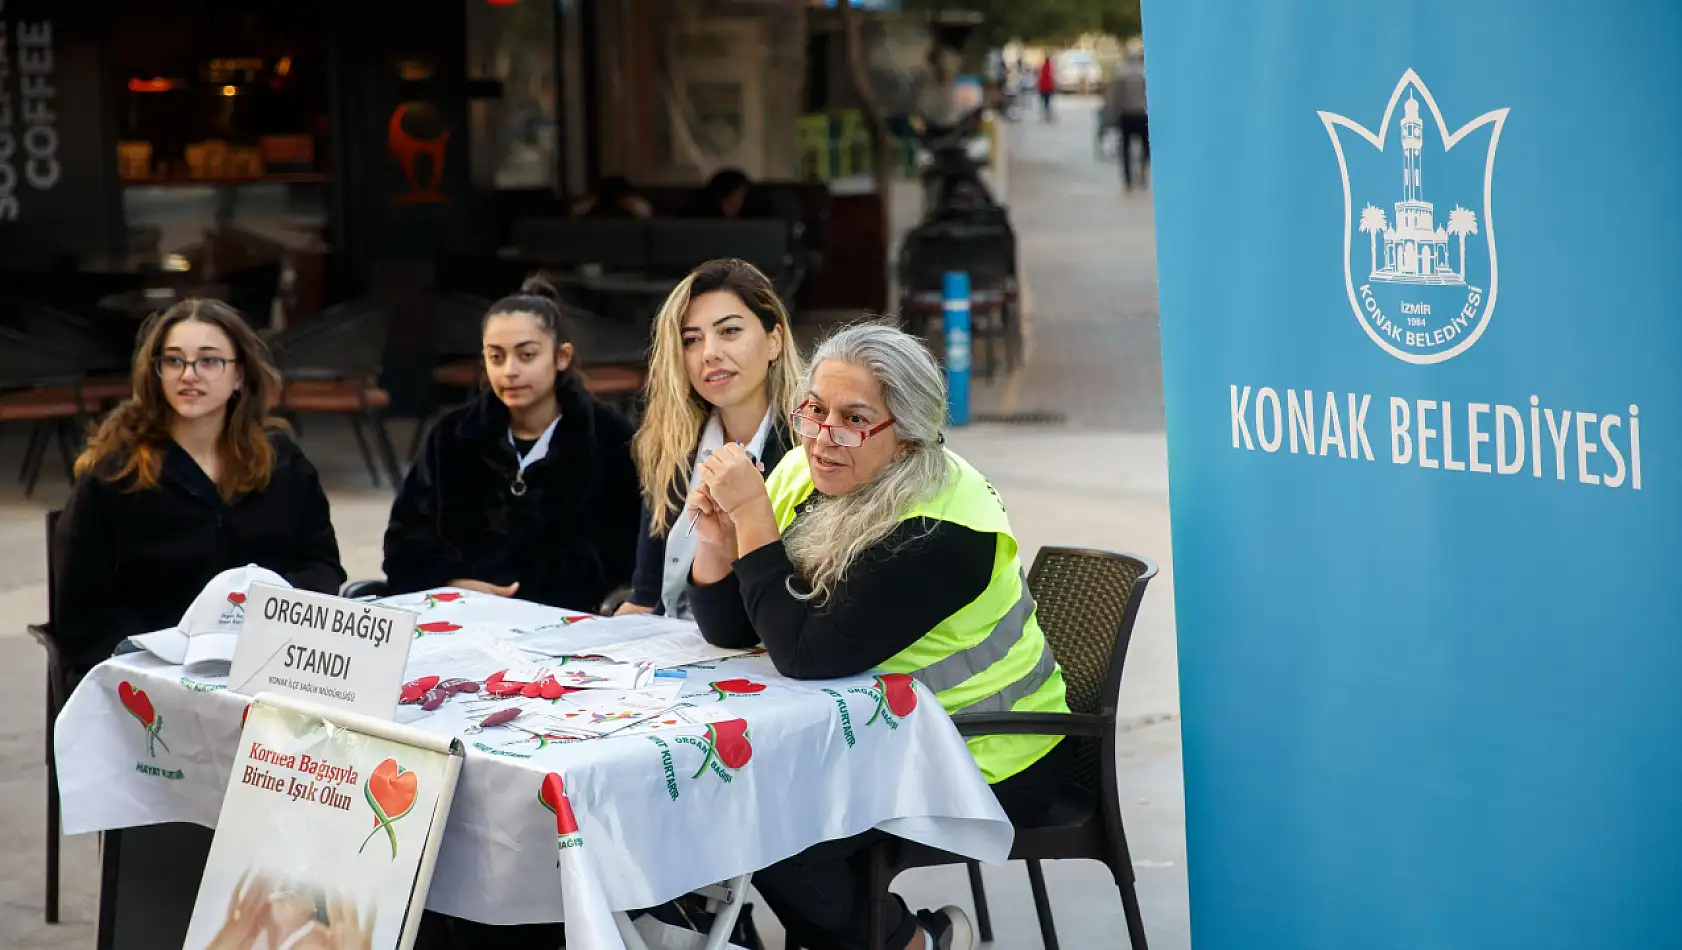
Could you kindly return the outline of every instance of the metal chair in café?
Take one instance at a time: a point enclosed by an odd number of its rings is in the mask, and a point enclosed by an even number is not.
[[[1029,573],[1028,584],[1038,604],[1038,621],[1064,672],[1070,714],[1001,712],[954,715],[953,720],[962,735],[1061,735],[1076,745],[1066,767],[1061,795],[1043,824],[1016,827],[1010,859],[1025,861],[1045,950],[1057,950],[1058,944],[1041,864],[1045,860],[1089,859],[1107,866],[1120,894],[1132,950],[1146,950],[1147,945],[1123,823],[1115,747],[1120,686],[1127,650],[1146,587],[1158,570],[1152,562],[1130,555],[1070,548],[1042,548]],[[885,948],[885,911],[893,878],[907,869],[964,863],[968,868],[980,940],[992,940],[991,918],[976,861],[897,838],[873,846],[868,855],[871,902],[870,925],[874,950]]]
[[[275,410],[296,424],[298,416],[306,414],[337,415],[347,419],[374,484],[379,486],[381,465],[394,491],[401,483],[402,471],[387,430],[385,417],[391,401],[390,394],[378,385],[390,326],[390,314],[383,308],[366,301],[358,300],[336,305],[301,327],[280,333],[270,341],[284,381]]]
[[[80,361],[73,354],[62,352],[10,327],[0,326],[0,423],[29,423],[31,428],[18,477],[30,497],[39,479],[50,444],[57,443],[67,479],[71,480],[75,448],[97,403],[85,391],[87,376]]]
[[[943,275],[953,270],[969,274],[971,292],[971,336],[978,356],[977,365],[980,377],[991,379],[996,371],[995,348],[1002,343],[1006,373],[1015,369],[1022,361],[1023,337],[1015,236],[1007,221],[997,214],[977,214],[967,221],[942,220],[926,222],[906,234],[896,263],[901,291],[899,306],[901,319],[912,334],[926,336],[930,324],[943,316]],[[944,353],[944,347],[936,346],[936,353]]]
[[[55,572],[51,556],[53,533],[61,511],[53,510],[46,514],[49,619],[46,623],[28,625],[28,632],[44,649],[46,656],[45,706],[46,722],[45,762],[47,773],[45,846],[46,850],[44,920],[50,924],[58,923],[60,915],[60,796],[56,770],[55,729],[57,715],[68,698],[73,685],[62,663],[55,639],[52,609],[55,592]]]

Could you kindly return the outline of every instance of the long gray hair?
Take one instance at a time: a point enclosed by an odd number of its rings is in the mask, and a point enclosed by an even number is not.
[[[826,360],[838,360],[866,370],[882,388],[885,405],[893,419],[892,435],[902,442],[902,451],[870,482],[845,495],[824,499],[793,522],[784,538],[786,551],[807,589],[789,588],[797,597],[822,604],[828,600],[863,553],[886,537],[912,507],[935,496],[952,476],[942,443],[941,428],[946,416],[946,392],[944,374],[922,341],[890,325],[866,322],[841,329],[821,343],[810,363],[808,380]]]

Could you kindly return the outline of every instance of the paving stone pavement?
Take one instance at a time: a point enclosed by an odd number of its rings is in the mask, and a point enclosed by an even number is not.
[[[1030,364],[1013,378],[976,386],[975,413],[1051,410],[1068,415],[1063,426],[978,425],[953,432],[949,442],[990,476],[1007,502],[1028,556],[1045,544],[1086,545],[1138,553],[1161,566],[1138,622],[1123,687],[1123,734],[1118,743],[1124,809],[1151,946],[1171,950],[1190,947],[1165,457],[1149,198],[1123,195],[1113,158],[1101,163],[1093,158],[1090,102],[1072,100],[1054,126],[1030,120],[1002,131],[1013,138],[1010,198],[1033,304]],[[64,840],[64,924],[41,923],[44,790],[41,657],[22,626],[46,615],[42,515],[63,500],[66,485],[52,460],[34,500],[21,499],[12,478],[23,449],[22,433],[0,429],[0,633],[0,691],[11,714],[0,719],[0,948],[92,948],[97,894],[97,847],[90,836]],[[352,576],[377,576],[390,489],[372,487],[347,432],[325,421],[309,428],[303,441],[328,487],[346,568]],[[1106,871],[1093,863],[1056,861],[1045,869],[1063,946],[1124,946],[1122,910]],[[984,869],[998,948],[1029,948],[1041,945],[1025,873],[1015,865]],[[906,874],[895,887],[915,907],[971,903],[962,870],[940,869]],[[772,948],[782,944],[775,920],[762,910],[758,918]],[[407,427],[395,426],[396,442],[406,445]]]

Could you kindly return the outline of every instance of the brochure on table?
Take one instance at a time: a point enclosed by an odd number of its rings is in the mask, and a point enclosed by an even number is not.
[[[265,691],[293,695],[305,700],[386,720],[393,720],[417,619],[413,612],[300,590],[255,584],[250,587],[243,628],[229,674],[228,689],[248,695]]]
[[[263,693],[250,706],[185,943],[187,950],[227,947],[279,949],[291,947],[322,946],[408,950],[413,944],[462,760],[457,740],[282,696]]]

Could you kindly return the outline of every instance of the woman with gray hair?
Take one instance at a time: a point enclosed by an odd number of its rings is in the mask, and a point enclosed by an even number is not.
[[[740,445],[728,445],[708,458],[687,502],[700,537],[690,576],[692,610],[705,638],[720,646],[751,647],[762,642],[780,673],[797,679],[829,679],[876,671],[909,674],[949,712],[1068,712],[1063,676],[1036,621],[1013,534],[998,494],[979,472],[944,446],[945,389],[942,371],[920,340],[888,325],[866,324],[843,329],[821,345],[813,359],[804,400],[789,418],[799,443],[765,479]],[[872,833],[821,844],[755,875],[755,884],[793,937],[812,947],[868,948],[869,893],[858,861],[849,860],[883,835]],[[1049,808],[1063,772],[1057,737],[996,735],[968,739],[971,754],[1013,822],[1030,823]],[[966,950],[974,943],[969,921],[956,906],[912,915],[897,897],[888,909],[889,948]]]

